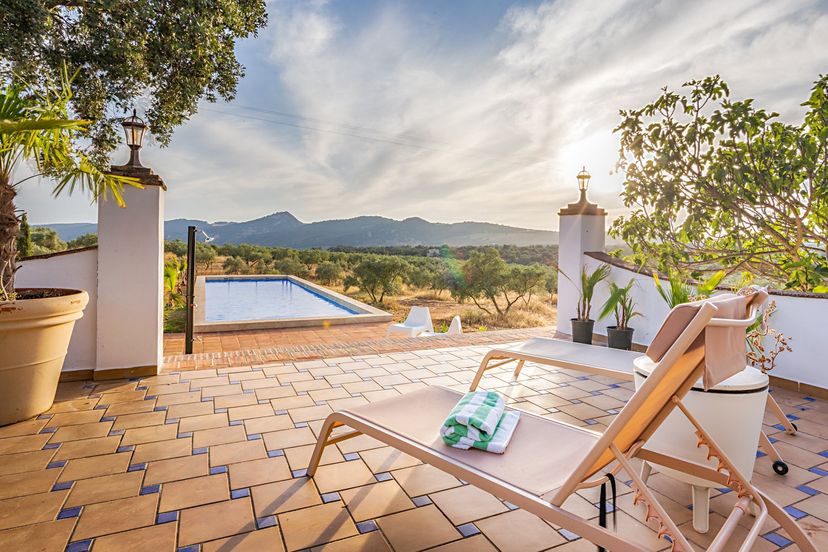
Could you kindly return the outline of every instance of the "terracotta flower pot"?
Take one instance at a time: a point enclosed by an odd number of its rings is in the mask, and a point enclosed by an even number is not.
[[[6,425],[33,417],[47,411],[53,403],[61,371],[76,320],[80,319],[90,298],[85,291],[61,289],[48,291],[55,296],[0,303],[0,396],[0,425]],[[18,293],[26,295],[40,290],[17,288]]]

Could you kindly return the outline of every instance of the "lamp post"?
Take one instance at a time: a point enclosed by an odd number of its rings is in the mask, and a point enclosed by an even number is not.
[[[135,109],[133,109],[133,114],[125,118],[121,123],[125,133],[126,138],[126,142],[130,149],[130,158],[128,162],[125,166],[132,168],[139,168],[143,167],[140,162],[139,155],[139,151],[142,146],[147,127],[146,123],[138,117]]]
[[[578,181],[579,190],[581,194],[581,198],[586,199],[586,195],[588,188],[589,182],[592,176],[585,170],[585,165],[579,173],[578,173],[576,177]]]
[[[586,215],[604,215],[607,213],[596,204],[589,202],[587,195],[591,176],[584,166],[580,172],[576,176],[578,183],[578,187],[580,194],[578,202],[569,204],[559,212],[559,215],[571,215],[575,214]]]

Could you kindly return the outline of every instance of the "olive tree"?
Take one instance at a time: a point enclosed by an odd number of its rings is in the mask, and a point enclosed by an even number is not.
[[[821,76],[814,84],[809,97],[802,105],[805,109],[804,119],[795,125],[779,121],[778,114],[757,107],[752,99],[731,100],[729,87],[718,75],[686,83],[679,93],[664,88],[660,96],[640,109],[621,111],[622,121],[615,130],[620,136],[619,169],[625,174],[623,201],[632,212],[617,219],[610,232],[630,244],[636,261],[643,263],[654,261],[658,268],[694,272],[724,269],[729,273],[746,270],[792,289],[828,292],[828,93],[828,76]]]

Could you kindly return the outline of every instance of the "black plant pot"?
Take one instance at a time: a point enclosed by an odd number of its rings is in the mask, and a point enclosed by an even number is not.
[[[615,326],[609,326],[607,329],[607,337],[608,347],[613,348],[627,350],[631,350],[632,341],[634,330],[633,328],[619,329]]]
[[[582,320],[573,318],[571,319],[572,337],[573,342],[587,344],[591,344],[592,342],[594,320]]]

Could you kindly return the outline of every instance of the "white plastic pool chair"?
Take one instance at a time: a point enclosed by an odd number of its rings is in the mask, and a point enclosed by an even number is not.
[[[400,333],[410,337],[415,337],[426,331],[433,333],[434,330],[429,309],[428,307],[413,306],[410,311],[406,319],[403,323],[394,323],[390,325],[387,331],[386,338],[393,333]]]
[[[446,333],[438,332],[432,332],[426,331],[421,334],[420,333],[420,337],[429,337],[445,335],[459,335],[463,334],[461,320],[459,315],[455,315],[452,320],[448,329]]]

